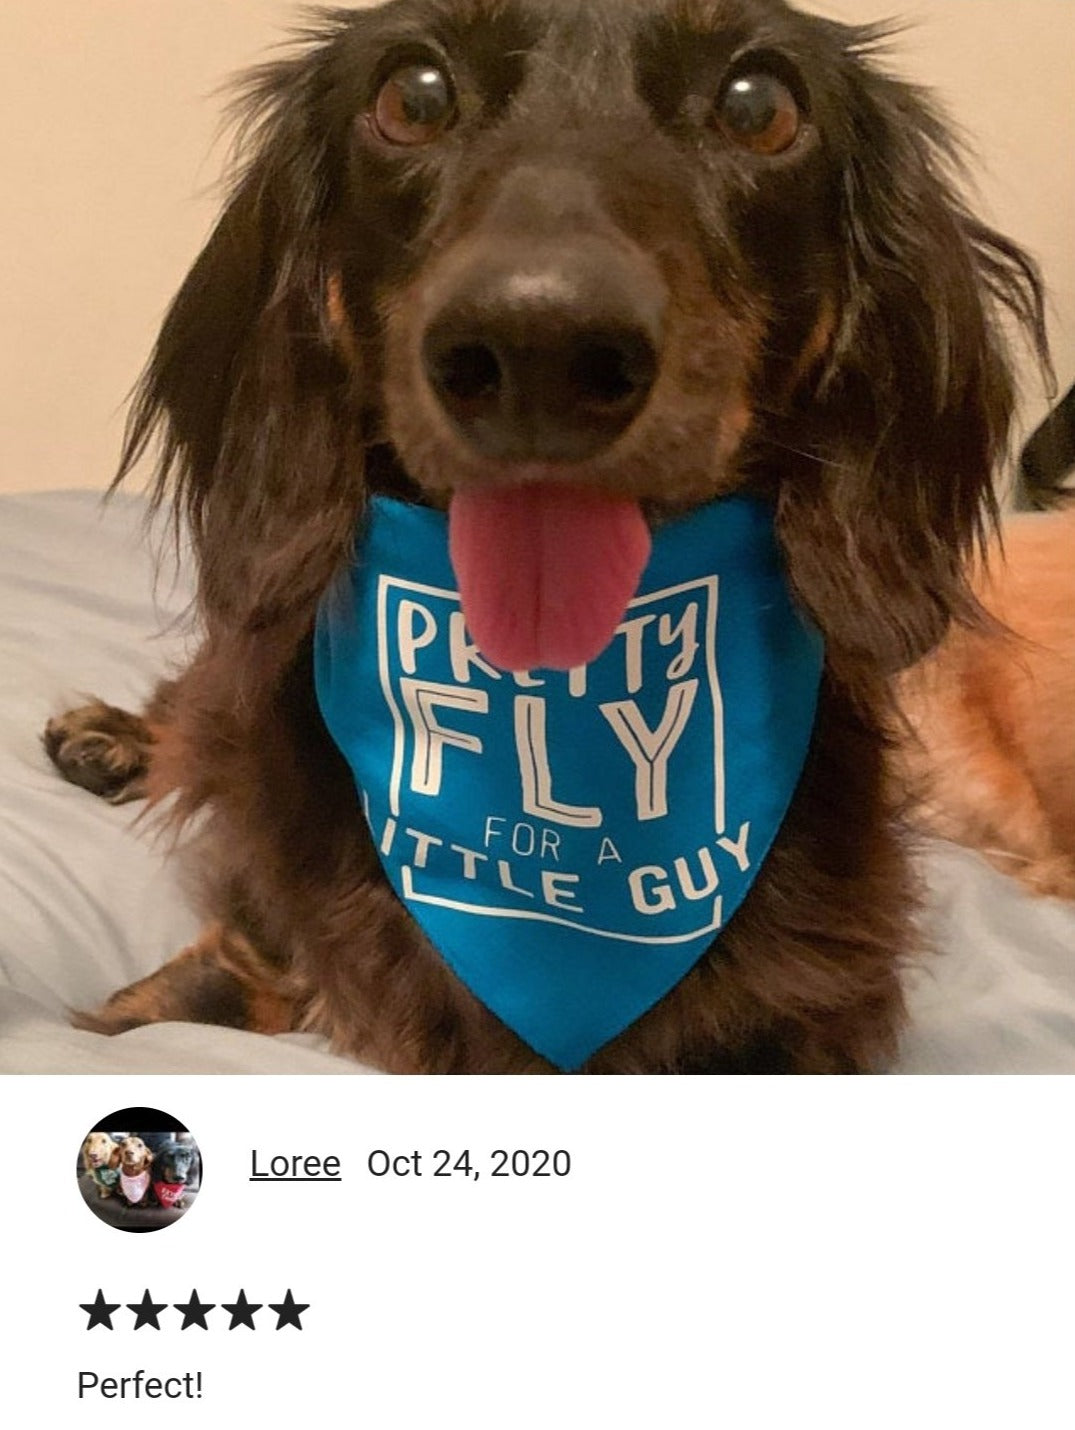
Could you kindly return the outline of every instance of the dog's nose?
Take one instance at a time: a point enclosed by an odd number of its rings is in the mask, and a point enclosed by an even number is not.
[[[424,333],[422,355],[426,376],[442,408],[469,444],[484,456],[503,461],[575,462],[592,456],[614,443],[644,407],[658,373],[667,293],[659,273],[641,257],[601,239],[581,244],[577,239],[560,251],[550,245],[520,249],[515,245],[476,253],[443,297]]]

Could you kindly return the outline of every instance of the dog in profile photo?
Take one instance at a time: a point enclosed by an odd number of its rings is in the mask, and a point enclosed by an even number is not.
[[[88,1134],[82,1145],[82,1157],[85,1170],[93,1180],[99,1198],[109,1198],[116,1192],[120,1176],[120,1146],[106,1132],[96,1131]]]
[[[129,1206],[152,1205],[152,1191],[150,1173],[153,1160],[153,1154],[142,1138],[136,1135],[126,1135],[119,1141],[119,1170],[118,1195]]]
[[[152,1177],[152,1189],[157,1202],[162,1207],[183,1210],[187,1204],[187,1190],[195,1175],[197,1152],[193,1144],[178,1141],[175,1136],[168,1135],[155,1147],[153,1154]]]
[[[1044,355],[1041,281],[1030,257],[974,215],[961,195],[958,147],[933,100],[885,67],[884,28],[822,20],[778,0],[397,0],[314,18],[293,53],[254,70],[237,100],[242,156],[223,214],[169,310],[132,407],[120,477],[156,451],[155,497],[189,530],[197,563],[199,649],[132,714],[98,700],[49,721],[46,750],[65,777],[114,802],[139,798],[192,835],[206,923],[199,939],[77,1023],[108,1034],[170,1019],[323,1035],[337,1051],[399,1073],[852,1073],[885,1068],[904,1020],[900,968],[915,947],[918,891],[902,809],[884,766],[893,730],[892,681],[978,609],[967,573],[997,517],[991,479],[1006,443],[1014,391],[1002,322],[1012,316]]]

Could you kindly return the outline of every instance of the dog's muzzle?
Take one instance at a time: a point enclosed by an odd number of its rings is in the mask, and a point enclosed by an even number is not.
[[[509,463],[571,463],[588,459],[613,444],[641,413],[657,378],[663,344],[668,291],[656,264],[612,224],[586,176],[568,171],[522,170],[507,176],[484,221],[471,234],[456,241],[437,281],[421,341],[423,373],[445,415],[464,440],[481,456]]]

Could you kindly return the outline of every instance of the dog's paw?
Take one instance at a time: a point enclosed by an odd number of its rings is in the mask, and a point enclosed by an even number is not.
[[[146,797],[146,777],[153,738],[146,721],[137,716],[97,700],[48,720],[42,739],[46,752],[65,779],[116,805]]]

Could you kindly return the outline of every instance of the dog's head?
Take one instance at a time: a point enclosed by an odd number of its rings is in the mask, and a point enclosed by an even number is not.
[[[102,1168],[115,1168],[120,1164],[120,1146],[105,1132],[92,1132],[85,1138],[82,1149],[84,1165],[90,1171],[98,1170]]]
[[[194,1159],[194,1148],[187,1144],[182,1144],[170,1137],[157,1148],[153,1162],[155,1179],[172,1185],[189,1182]]]
[[[153,1155],[143,1140],[137,1136],[131,1135],[123,1138],[119,1144],[120,1164],[123,1173],[129,1176],[135,1176],[148,1169],[152,1162]]]
[[[877,30],[812,18],[773,0],[396,0],[375,10],[328,12],[296,56],[253,72],[241,101],[246,160],[224,215],[170,310],[131,419],[124,471],[163,425],[159,495],[174,479],[199,549],[203,611],[218,629],[294,641],[309,628],[315,604],[344,559],[369,489],[445,506],[461,493],[547,488],[634,501],[650,522],[739,488],[771,495],[793,586],[828,636],[831,663],[847,679],[904,665],[936,641],[952,615],[968,609],[961,565],[992,511],[991,475],[1007,431],[1013,392],[996,307],[1011,309],[1043,349],[1040,285],[1033,265],[1015,246],[973,219],[954,188],[955,153],[932,103],[876,63]]]

